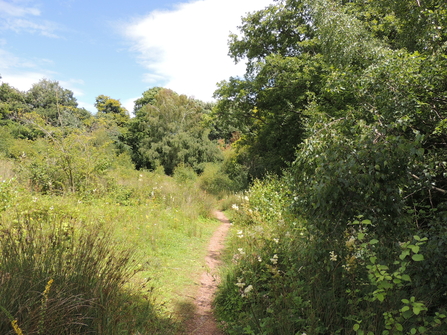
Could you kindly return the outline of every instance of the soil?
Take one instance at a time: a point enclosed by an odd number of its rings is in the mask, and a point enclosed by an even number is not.
[[[186,322],[184,334],[205,335],[223,335],[224,333],[218,328],[217,323],[213,315],[212,303],[217,287],[219,283],[218,268],[220,264],[220,258],[226,236],[231,224],[230,222],[222,212],[216,210],[215,214],[216,218],[222,222],[211,238],[208,247],[208,252],[205,258],[206,265],[205,270],[201,275],[199,282],[199,288],[196,296],[193,302],[194,315]]]

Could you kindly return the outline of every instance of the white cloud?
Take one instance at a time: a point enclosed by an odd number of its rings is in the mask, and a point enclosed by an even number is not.
[[[8,18],[2,21],[0,28],[6,30],[11,30],[17,33],[24,31],[30,33],[37,33],[47,37],[58,38],[58,35],[53,32],[60,29],[58,24],[48,21],[44,20],[39,22],[34,22],[26,19],[16,18]]]
[[[36,16],[40,15],[40,11],[36,8],[21,6],[16,5],[12,3],[1,0],[0,1],[0,16],[9,16],[20,17],[28,15],[32,15]]]
[[[32,85],[36,83],[40,80],[44,78],[49,78],[45,73],[28,71],[10,73],[10,72],[6,71],[1,73],[2,79],[3,82],[7,83],[11,86],[21,91],[26,91],[30,89]]]
[[[228,55],[228,47],[227,42],[230,31],[237,33],[237,26],[241,24],[241,17],[247,13],[264,8],[273,2],[273,0],[201,0],[177,5],[173,11],[153,11],[148,16],[139,19],[125,27],[125,34],[133,43],[132,50],[139,54],[139,61],[150,72],[145,74],[143,80],[152,83],[164,78],[164,86],[172,89],[179,93],[189,95],[205,101],[210,101],[216,88],[216,83],[231,76],[240,75],[245,72],[245,64],[235,65]]]
[[[90,113],[95,114],[97,111],[94,105],[95,104],[88,103],[81,101],[77,100],[79,109],[80,108],[84,108],[90,112]]]
[[[52,63],[52,61],[48,59],[36,59],[32,61],[20,58],[5,50],[0,49],[0,73],[3,82],[7,83],[16,88],[22,91],[27,91],[36,83],[45,78],[51,80],[58,74],[52,71],[47,70],[38,66],[41,64],[47,65]],[[84,85],[84,81],[81,79],[70,79],[67,81],[58,81],[63,88],[71,90],[75,96],[83,96],[84,92],[77,87],[80,85]]]
[[[71,90],[76,97],[84,96],[84,94],[83,90],[80,89],[76,86],[80,84],[83,85],[84,83],[84,81],[80,79],[71,79],[67,81],[59,81],[60,86],[64,88],[65,89]]]
[[[37,65],[32,61],[20,58],[5,50],[0,49],[0,74],[2,77],[2,81],[7,83],[20,90],[25,91],[31,88],[32,84],[36,83],[43,78],[49,78],[53,73],[50,71],[39,69]]]
[[[29,19],[30,16],[36,17],[41,15],[40,10],[34,7],[30,7],[23,4],[20,5],[21,1],[12,3],[0,0],[0,29],[5,30],[11,30],[18,33],[24,31],[30,33],[37,33],[48,37],[55,38],[59,37],[55,33],[55,31],[61,29],[60,25],[50,21],[33,18]]]
[[[133,115],[134,105],[135,100],[139,99],[141,97],[136,97],[132,98],[126,99],[121,102],[123,107],[125,107],[130,114],[131,115]]]

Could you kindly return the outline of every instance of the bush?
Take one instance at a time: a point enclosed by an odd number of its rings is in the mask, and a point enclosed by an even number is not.
[[[444,300],[442,296],[443,278],[441,273],[435,282],[422,279],[425,275],[434,273],[433,269],[427,269],[427,264],[433,264],[432,255],[433,242],[416,235],[411,238],[392,244],[387,240],[377,239],[372,228],[372,221],[358,217],[346,223],[343,236],[315,234],[308,221],[291,212],[293,200],[287,189],[288,176],[281,178],[268,178],[263,181],[257,181],[233,207],[233,220],[236,230],[229,242],[226,257],[228,268],[215,300],[218,317],[225,322],[226,330],[229,334],[383,334],[444,334],[447,326]]]
[[[202,189],[208,192],[221,198],[230,193],[235,189],[233,183],[228,176],[221,171],[221,164],[216,164],[208,163],[199,178],[199,184]]]

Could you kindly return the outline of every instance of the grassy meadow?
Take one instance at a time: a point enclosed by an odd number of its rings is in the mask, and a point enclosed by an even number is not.
[[[200,189],[198,177],[180,170],[171,178],[160,172],[137,171],[122,165],[105,173],[96,187],[78,193],[56,194],[49,192],[36,192],[17,163],[3,158],[0,165],[1,180],[0,187],[0,334],[85,334],[89,333],[110,334],[174,334],[180,329],[182,319],[189,315],[187,310],[198,287],[193,282],[204,269],[204,259],[209,238],[219,224],[211,214],[218,204],[215,198]]]

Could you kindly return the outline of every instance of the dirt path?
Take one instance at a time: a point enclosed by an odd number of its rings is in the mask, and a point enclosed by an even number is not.
[[[212,312],[212,301],[219,282],[218,272],[218,268],[220,261],[221,252],[224,246],[224,241],[230,226],[230,222],[222,212],[216,210],[215,217],[223,223],[216,231],[211,238],[208,248],[208,253],[205,259],[206,263],[206,269],[202,274],[200,278],[200,286],[198,290],[197,295],[194,301],[195,312],[191,320],[188,321],[186,325],[186,331],[182,334],[207,335],[223,335],[224,333],[219,330],[215,319]]]

